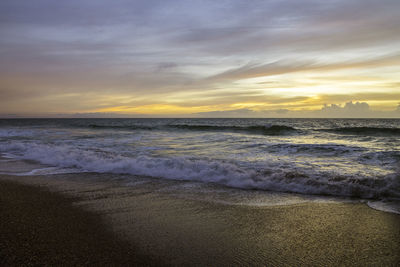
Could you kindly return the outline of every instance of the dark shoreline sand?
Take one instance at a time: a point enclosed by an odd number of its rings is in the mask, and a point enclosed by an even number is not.
[[[123,266],[130,261],[132,265],[161,264],[169,265],[224,266],[233,265],[252,266],[296,266],[303,265],[326,266],[398,266],[400,262],[400,215],[373,210],[363,203],[306,203],[284,206],[262,207],[231,205],[194,200],[182,199],[149,190],[121,187],[99,183],[77,182],[79,174],[74,181],[39,177],[0,176],[0,203],[1,221],[0,244],[2,260],[11,265],[28,262],[71,265],[106,265]],[[38,222],[42,229],[63,240],[68,236],[68,244],[51,241],[53,237],[47,234],[41,235],[42,241],[14,235],[19,232],[35,230]],[[67,231],[57,228],[56,223],[63,223],[63,227],[72,226]],[[16,180],[25,184],[36,184],[36,186],[27,186],[7,181]],[[12,214],[13,218],[4,219],[4,214]],[[26,241],[34,243],[27,249]],[[44,219],[37,222],[38,215]],[[75,258],[73,252],[81,255]],[[64,251],[73,253],[64,255]]]
[[[156,261],[145,256],[137,254],[131,244],[116,237],[96,215],[73,205],[74,199],[35,186],[25,185],[9,181],[0,181],[0,266],[76,266],[83,265],[102,266],[157,265]]]

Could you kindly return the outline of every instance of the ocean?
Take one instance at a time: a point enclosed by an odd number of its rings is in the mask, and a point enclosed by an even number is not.
[[[359,201],[368,203],[371,207],[400,214],[400,119],[1,119],[0,124],[0,145],[1,161],[11,167],[0,170],[4,174],[55,177],[61,174],[78,174],[84,179],[89,174],[107,174],[111,177],[121,176],[125,186],[136,186],[153,181],[175,181],[173,193],[182,195],[248,205],[290,204],[305,201]],[[30,164],[31,168],[16,168],[15,162]]]

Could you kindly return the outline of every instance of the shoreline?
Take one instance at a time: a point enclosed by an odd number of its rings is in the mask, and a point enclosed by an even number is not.
[[[44,208],[43,203],[51,203],[54,210],[71,209],[82,218],[89,217],[88,221],[83,221],[80,230],[71,229],[71,242],[75,242],[75,247],[87,247],[80,233],[91,233],[92,238],[107,236],[109,241],[95,242],[94,251],[109,249],[114,253],[101,253],[97,263],[107,265],[107,255],[119,254],[118,260],[112,263],[117,266],[135,265],[215,265],[225,266],[230,265],[258,266],[263,264],[274,265],[336,265],[355,266],[376,265],[395,266],[400,263],[400,215],[375,210],[362,203],[302,203],[284,206],[257,207],[230,205],[194,200],[182,199],[143,187],[123,187],[102,181],[80,181],[80,174],[70,175],[73,179],[65,179],[49,177],[23,177],[0,175],[0,183],[2,210],[17,211],[14,218],[24,218],[26,229],[34,229],[35,222],[29,209],[20,209],[14,202],[15,198],[34,196],[31,203],[19,202],[21,204]],[[57,213],[46,210],[37,211],[50,220],[44,222],[42,229],[61,235],[62,229],[52,226],[51,220],[57,219]],[[24,251],[24,239],[3,238],[1,243],[14,241],[15,253],[5,252],[6,259]],[[62,248],[66,244],[52,243],[65,259]],[[44,244],[49,243],[51,235],[45,235],[42,240]],[[75,220],[65,220],[65,225],[74,224]],[[3,200],[7,194],[12,196],[8,202]],[[35,258],[39,263],[46,258]],[[48,251],[42,248],[42,257]],[[97,224],[93,233],[92,227],[93,223]],[[3,222],[3,228],[11,226]],[[122,246],[126,249],[118,250]],[[117,264],[122,261],[126,264]]]

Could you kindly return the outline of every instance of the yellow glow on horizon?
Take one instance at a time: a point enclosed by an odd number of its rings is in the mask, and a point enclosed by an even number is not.
[[[264,76],[258,75],[255,77],[243,77],[235,82],[237,88],[256,88],[266,95],[278,95],[282,97],[289,96],[301,96],[312,97],[316,95],[329,94],[335,94],[350,95],[361,93],[372,93],[383,92],[392,93],[399,92],[400,81],[397,75],[393,75],[394,71],[388,73],[380,69],[366,70],[362,68],[347,68],[331,68],[313,69],[270,75],[268,74]],[[400,71],[399,67],[395,68]]]
[[[152,104],[150,105],[146,105],[133,107],[129,106],[118,106],[114,107],[95,110],[94,112],[104,112],[109,113],[107,112],[118,113],[125,113],[146,114],[187,114],[200,112],[204,112],[212,110],[215,110],[216,107],[203,106],[195,107],[185,107],[176,105],[166,104]]]
[[[343,105],[347,102],[367,102],[373,110],[391,111],[396,109],[400,98],[399,82],[397,77],[386,77],[384,73],[377,73],[374,77],[366,72],[349,69],[326,69],[322,70],[312,70],[263,76],[239,78],[234,80],[207,85],[202,89],[179,90],[168,93],[145,95],[140,95],[121,94],[97,96],[97,109],[92,109],[88,112],[131,114],[167,115],[181,115],[217,111],[225,111],[241,109],[246,109],[257,111],[275,110],[286,109],[292,111],[313,111],[321,109],[324,104],[336,104]]]

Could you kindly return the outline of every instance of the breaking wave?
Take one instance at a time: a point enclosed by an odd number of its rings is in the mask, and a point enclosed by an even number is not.
[[[55,145],[16,143],[1,146],[0,151],[12,154],[19,158],[39,161],[44,164],[65,168],[74,168],[80,171],[104,173],[116,173],[146,176],[177,180],[186,180],[216,183],[236,188],[251,189],[308,194],[343,196],[348,196],[373,199],[394,198],[400,198],[400,175],[395,173],[379,177],[367,177],[335,174],[336,173],[297,168],[284,168],[280,166],[270,166],[266,169],[261,170],[245,168],[229,161],[201,159],[186,157],[153,157],[142,155],[131,157],[124,156],[114,153],[96,150],[81,149],[67,145]]]
[[[0,129],[0,138],[3,137],[27,137],[35,135],[35,133],[33,130],[19,129]]]

